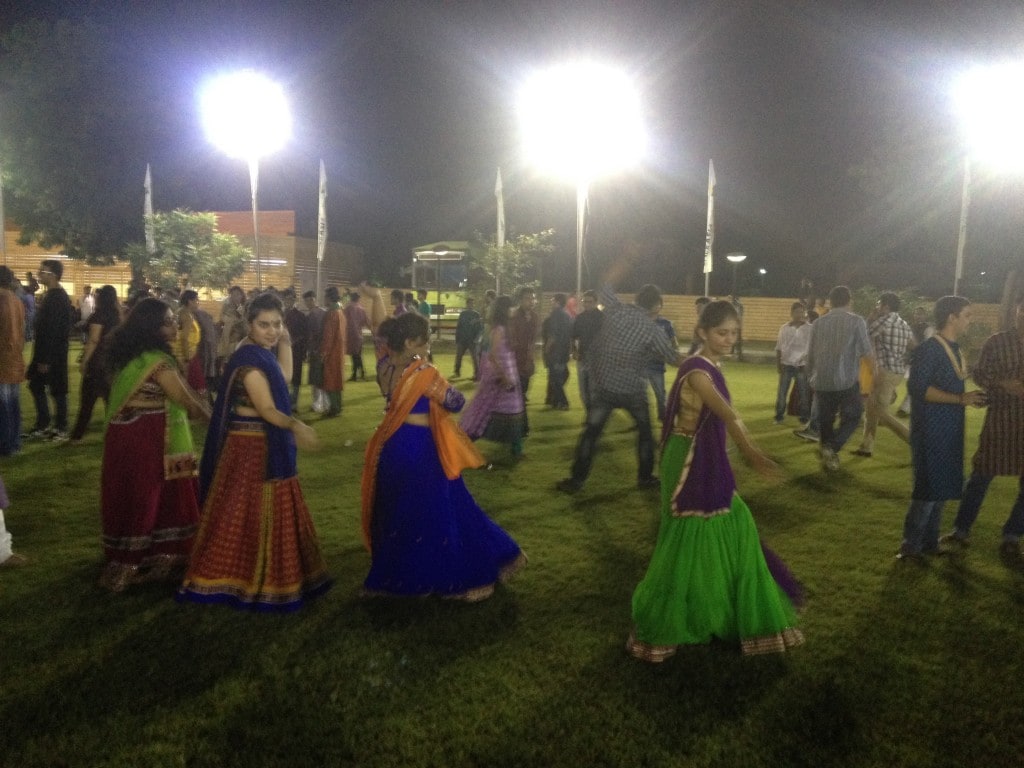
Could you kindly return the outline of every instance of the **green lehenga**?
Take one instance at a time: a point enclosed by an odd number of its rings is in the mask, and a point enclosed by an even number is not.
[[[626,646],[632,655],[650,661],[662,661],[673,655],[679,645],[708,643],[714,638],[740,644],[744,654],[778,652],[803,642],[790,596],[780,584],[792,579],[777,556],[767,552],[776,564],[770,568],[749,508],[736,491],[724,452],[724,429],[713,429],[722,423],[711,416],[701,437],[695,438],[673,433],[665,441],[660,468],[662,483],[661,523],[655,547],[646,575],[634,592],[632,603],[634,627]],[[719,433],[721,437],[721,455],[716,462]],[[780,581],[772,571],[776,568],[783,573]],[[698,461],[697,448],[706,452]]]

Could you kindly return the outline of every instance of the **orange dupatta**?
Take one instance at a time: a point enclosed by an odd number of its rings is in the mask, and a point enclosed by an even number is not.
[[[449,481],[458,478],[464,469],[482,466],[486,461],[468,437],[449,417],[448,413],[440,403],[449,384],[434,366],[423,360],[414,360],[405,370],[392,394],[391,403],[382,422],[371,438],[367,446],[361,483],[362,527],[364,546],[372,552],[371,533],[378,463],[383,446],[405,421],[415,403],[424,395],[430,397],[429,423],[441,465]]]

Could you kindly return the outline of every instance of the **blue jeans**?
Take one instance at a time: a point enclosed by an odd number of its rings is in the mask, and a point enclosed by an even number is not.
[[[7,456],[19,452],[21,445],[20,384],[10,383],[8,384],[0,384],[0,455]]]
[[[839,391],[816,391],[819,409],[821,446],[830,448],[838,453],[853,434],[858,429],[863,410],[859,384],[855,384],[850,389]],[[839,428],[835,429],[835,418],[838,411],[839,417]]]
[[[565,386],[569,375],[567,362],[547,362],[548,376],[546,399],[546,404],[550,405],[557,408],[568,407],[568,400],[565,391]]]
[[[902,551],[908,554],[919,554],[923,552],[935,552],[939,547],[938,538],[944,501],[930,501],[912,500],[905,518]]]
[[[664,421],[666,402],[665,374],[664,370],[659,371],[647,370],[646,376],[654,393],[656,405],[656,410],[659,421]]]
[[[598,441],[609,418],[616,408],[626,409],[636,424],[637,432],[638,482],[652,479],[654,462],[654,442],[652,432],[650,414],[645,388],[642,392],[630,394],[621,394],[605,392],[595,388],[591,394],[591,403],[587,415],[585,427],[577,445],[572,471],[572,478],[577,482],[582,484],[588,476],[591,469]]]
[[[785,417],[790,386],[795,381],[798,397],[798,411],[800,421],[805,422],[810,419],[810,389],[804,367],[783,365],[779,374],[779,383],[776,402],[775,413],[776,420],[781,420]]]
[[[976,520],[989,486],[994,477],[973,472],[966,483],[963,494],[954,523],[955,532],[965,537],[969,535],[971,528]],[[1016,540],[1024,536],[1024,477],[1021,477],[1019,483],[1020,490],[1002,530],[1003,539]]]
[[[592,374],[587,364],[577,361],[577,375],[580,397],[585,411],[589,411],[590,406],[592,399],[591,393],[593,388]]]

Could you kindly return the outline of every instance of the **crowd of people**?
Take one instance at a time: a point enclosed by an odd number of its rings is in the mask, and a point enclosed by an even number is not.
[[[471,602],[485,598],[526,564],[526,553],[479,505],[462,480],[463,470],[487,464],[475,441],[505,443],[515,461],[522,459],[531,428],[526,414],[538,343],[547,372],[546,409],[567,410],[570,361],[574,359],[584,420],[568,476],[556,485],[564,493],[580,492],[598,458],[600,437],[614,409],[625,409],[636,426],[637,488],[660,490],[661,523],[650,564],[632,599],[633,626],[625,646],[636,658],[661,662],[683,645],[719,639],[737,643],[745,653],[778,652],[804,642],[796,621],[802,588],[781,558],[762,543],[729,464],[727,437],[756,472],[777,478],[780,468],[761,451],[732,403],[721,362],[735,353],[743,318],[735,300],[698,300],[691,349],[683,353],[657,286],[642,286],[630,303],[620,300],[614,287],[630,266],[627,258],[611,269],[600,292],[554,295],[543,317],[533,288],[468,301],[456,321],[454,380],[468,355],[476,384],[470,401],[431,361],[431,307],[423,296],[392,290],[388,309],[379,290],[364,284],[346,293],[330,285],[320,307],[315,294],[286,289],[249,294],[233,286],[215,318],[200,307],[196,291],[134,295],[122,308],[113,287],[87,288],[79,302],[81,398],[76,427],[68,434],[68,341],[75,329],[59,261],[44,260],[37,274],[44,291],[29,310],[11,270],[0,266],[0,453],[11,455],[28,439],[74,444],[85,435],[97,399],[106,403],[100,510],[105,565],[98,583],[115,593],[152,580],[175,584],[179,600],[267,611],[295,610],[332,584],[297,473],[296,451],[320,448],[315,429],[298,418],[304,367],[312,394],[311,410],[325,420],[342,415],[344,383],[365,380],[364,332],[372,343],[384,417],[368,442],[361,485],[362,535],[372,561],[362,589],[365,595],[434,595]],[[910,561],[965,545],[992,478],[1008,474],[1021,477],[1021,493],[1003,529],[1002,555],[1017,559],[1024,528],[1024,301],[1018,302],[1015,328],[986,341],[973,377],[984,390],[966,388],[967,369],[958,345],[970,323],[969,301],[947,296],[935,304],[934,323],[901,319],[899,296],[885,292],[867,319],[852,312],[849,288],[836,286],[824,306],[796,300],[778,334],[775,424],[799,418],[798,437],[816,442],[824,471],[837,472],[840,452],[866,417],[857,456],[870,459],[881,424],[910,445],[915,478],[898,557]],[[988,405],[982,437],[966,487],[963,478],[964,407]],[[36,424],[21,433],[19,389],[26,378],[36,406]],[[0,511],[0,566],[25,563],[14,550]],[[962,497],[954,529],[940,537],[942,504]],[[903,379],[907,378],[909,425],[890,412]],[[191,422],[209,423],[202,452],[193,444]],[[658,458],[647,389],[651,389],[661,432]],[[30,335],[35,341],[27,368],[21,351]],[[672,387],[665,388],[666,365],[677,369]]]

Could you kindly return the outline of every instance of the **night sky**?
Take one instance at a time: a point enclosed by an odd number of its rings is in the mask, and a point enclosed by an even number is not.
[[[245,165],[224,157],[203,138],[196,109],[198,86],[211,73],[243,67],[260,69],[283,83],[294,108],[295,134],[288,147],[261,164],[261,208],[296,209],[300,235],[315,236],[317,161],[328,164],[330,238],[364,246],[378,276],[389,280],[415,244],[494,232],[494,169],[503,167],[509,233],[556,228],[558,251],[545,269],[545,288],[568,288],[574,280],[575,191],[531,172],[519,154],[514,106],[519,85],[533,69],[580,56],[616,63],[636,78],[650,145],[642,168],[593,185],[587,284],[625,242],[639,243],[646,257],[633,282],[655,281],[672,293],[701,287],[708,159],[713,157],[717,174],[718,264],[711,293],[728,291],[724,254],[739,249],[750,255],[742,269],[751,289],[758,267],[766,268],[765,289],[789,295],[805,273],[824,286],[836,280],[914,284],[931,293],[949,292],[957,236],[962,138],[948,95],[953,76],[968,65],[1022,53],[1024,4],[948,2],[472,2],[162,2],[22,2],[0,14],[5,29],[26,19],[89,18],[113,28],[138,55],[138,65],[166,122],[139,158],[139,187],[146,162],[152,163],[156,208],[246,209],[250,201]],[[1020,181],[980,175],[972,213],[971,268],[1004,271],[1024,241]],[[858,168],[883,168],[866,182]],[[933,214],[920,226],[922,209]]]

